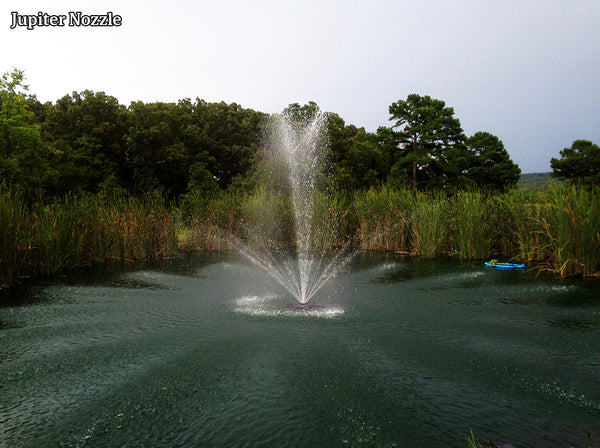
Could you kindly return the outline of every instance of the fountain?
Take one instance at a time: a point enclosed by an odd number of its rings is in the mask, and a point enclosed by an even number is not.
[[[264,237],[259,248],[253,248],[249,245],[238,243],[238,251],[255,265],[260,267],[288,291],[299,302],[286,306],[293,310],[309,310],[320,308],[318,303],[308,303],[322,287],[342,270],[352,257],[345,249],[333,254],[320,249],[318,242],[326,230],[314,224],[314,210],[318,176],[324,164],[326,117],[319,112],[308,118],[299,118],[288,111],[274,117],[270,124],[267,139],[270,160],[278,174],[283,173],[287,185],[293,215],[294,235],[294,256],[276,256],[277,248],[273,248],[270,239]],[[262,223],[268,226],[268,218]]]

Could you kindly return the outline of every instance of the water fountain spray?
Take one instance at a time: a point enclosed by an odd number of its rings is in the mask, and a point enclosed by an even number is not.
[[[308,302],[324,284],[342,270],[351,258],[344,250],[334,254],[319,253],[315,238],[323,229],[315,228],[314,217],[314,210],[318,176],[323,167],[326,129],[326,117],[320,113],[305,119],[300,119],[287,112],[274,117],[270,129],[268,140],[271,155],[282,162],[280,169],[284,170],[288,185],[294,220],[295,257],[282,260],[275,257],[272,252],[266,248],[253,249],[241,243],[238,248],[239,252],[270,275],[297,299],[301,307],[309,307]]]

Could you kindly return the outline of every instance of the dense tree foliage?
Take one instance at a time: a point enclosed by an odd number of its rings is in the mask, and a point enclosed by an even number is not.
[[[501,140],[488,132],[479,132],[468,139],[464,134],[458,119],[454,117],[454,110],[442,101],[426,96],[411,94],[404,100],[400,100],[389,106],[390,120],[395,122],[390,128],[382,127],[377,130],[377,139],[386,159],[391,166],[388,181],[393,185],[409,185],[414,189],[443,188],[453,190],[464,188],[479,188],[491,190],[504,190],[519,181],[520,169],[512,161]]]
[[[37,195],[59,195],[72,191],[87,191],[107,194],[123,191],[138,194],[155,189],[175,199],[189,193],[198,196],[215,190],[252,188],[260,176],[260,162],[267,149],[264,137],[268,129],[268,115],[233,103],[209,103],[201,99],[183,99],[176,103],[134,101],[127,107],[106,93],[87,90],[66,95],[53,103],[42,103],[27,93],[23,72],[17,69],[3,75],[0,81],[0,175],[4,182],[19,185],[22,190]],[[327,187],[342,191],[366,189],[386,183],[393,185],[424,189],[438,188],[453,189],[476,185],[488,189],[502,190],[516,182],[520,173],[498,138],[486,132],[480,132],[467,139],[453,110],[440,100],[414,94],[389,106],[392,127],[381,127],[375,134],[347,123],[335,112],[322,113],[316,103],[292,104],[283,112],[303,123],[320,112],[326,124],[326,169],[322,180]],[[572,168],[559,161],[561,174]]]
[[[4,74],[0,79],[0,179],[10,183],[19,183],[29,192],[34,192],[53,182],[57,172],[52,166],[51,162],[53,154],[44,143],[42,139],[40,126],[36,123],[34,112],[29,109],[29,104],[24,94],[29,89],[24,83],[24,72],[15,68],[12,72]]]
[[[386,165],[375,135],[366,132],[364,128],[358,128],[352,125],[346,125],[345,121],[337,114],[332,112],[322,113],[318,105],[312,101],[304,105],[296,103],[291,104],[282,112],[288,117],[300,124],[306,124],[320,113],[327,131],[323,143],[326,150],[325,159],[325,172],[327,179],[323,182],[330,188],[337,190],[355,190],[368,188],[380,184],[387,174]]]
[[[387,166],[385,158],[377,142],[376,136],[366,132],[364,128],[358,128],[352,125],[346,125],[343,119],[334,113],[328,113],[328,126],[330,138],[329,144],[332,162],[331,182],[333,187],[338,190],[354,190],[365,189],[379,184],[384,180],[387,173]]]
[[[468,165],[468,177],[477,185],[481,188],[495,190],[504,190],[508,187],[515,185],[519,181],[521,170],[511,159],[502,142],[499,138],[487,132],[479,131],[466,140],[467,147],[471,152],[472,159]]]
[[[430,97],[411,94],[404,100],[400,100],[389,106],[390,120],[396,121],[391,129],[395,132],[391,137],[395,144],[395,149],[391,155],[393,165],[390,173],[393,178],[404,177],[406,173],[410,173],[412,188],[416,190],[420,185],[435,186],[442,186],[450,182],[449,175],[456,174],[462,170],[452,170],[451,164],[457,162],[464,148],[465,137],[459,121],[454,115],[454,108],[446,107],[444,102]]]
[[[243,108],[236,104],[208,103],[200,99],[193,102],[187,99],[174,103],[152,103],[134,102],[127,107],[118,103],[117,99],[102,92],[83,91],[64,96],[55,103],[42,104],[33,96],[26,97],[23,72],[16,70],[2,78],[0,90],[0,173],[3,181],[20,186],[24,190],[44,194],[56,195],[72,191],[111,192],[123,190],[138,194],[153,190],[161,191],[174,198],[191,189],[201,190],[226,189],[233,183],[241,184],[244,177],[251,173],[261,140],[263,124],[267,114]]]
[[[118,103],[117,99],[100,92],[96,93],[87,90],[80,93],[74,92],[61,98],[53,105],[46,105],[45,120],[42,124],[46,142],[56,153],[55,166],[58,172],[57,183],[51,188],[58,193],[77,189],[95,191],[106,179],[123,178],[127,176],[123,171],[126,167],[123,140],[125,132],[125,118],[126,108]]]
[[[552,175],[562,180],[568,180],[574,183],[593,184],[600,185],[600,147],[588,140],[576,140],[570,148],[565,148],[560,151],[561,159],[551,158],[551,166],[553,170]]]

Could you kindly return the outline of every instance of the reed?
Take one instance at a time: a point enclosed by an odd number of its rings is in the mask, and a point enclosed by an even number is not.
[[[408,252],[410,248],[409,236],[410,237],[409,219],[413,205],[413,193],[405,190],[396,190],[387,186],[383,186],[377,189],[373,188],[367,191],[360,191],[355,193],[353,198],[356,221],[358,240],[361,250],[380,250],[402,252]]]
[[[234,246],[231,237],[241,238],[244,226],[243,209],[243,204],[248,200],[248,196],[226,191],[205,195],[199,192],[194,192],[186,197],[182,205],[185,209],[181,225],[185,232],[185,239],[179,239],[178,243],[179,249],[192,251],[205,250],[211,251],[218,250],[231,250]],[[182,229],[178,233],[182,235]]]
[[[313,249],[319,251],[333,250],[345,248],[354,241],[356,225],[353,221],[352,195],[336,194],[317,194],[314,203],[313,226],[315,230],[313,237]]]
[[[163,258],[170,255],[175,248],[175,235],[170,210],[164,202],[163,198],[157,193],[152,193],[140,198],[132,196],[123,197],[112,203],[107,204],[101,203],[97,205],[97,209],[104,212],[102,225],[98,225],[91,229],[92,231],[96,228],[101,229],[117,249],[112,257],[135,260]]]
[[[570,275],[579,275],[588,276],[598,272],[600,268],[600,202],[598,198],[599,189],[578,188],[574,186],[564,186],[557,188],[552,188],[547,192],[549,208],[549,214],[544,220],[546,236],[550,242],[551,256],[546,266],[561,276]]]
[[[31,235],[29,223],[29,215],[24,207],[22,198],[20,192],[16,190],[10,190],[5,186],[0,184],[0,286],[14,283],[23,276],[28,274],[27,270],[29,246],[31,245]]]
[[[31,212],[32,218],[32,227],[33,239],[30,256],[33,271],[42,274],[50,274],[71,267],[79,266],[85,264],[84,257],[86,235],[89,227],[93,226],[97,218],[96,213],[90,213],[88,209],[88,203],[77,198],[70,196],[60,202],[47,205],[36,204]]]
[[[237,234],[249,245],[256,248],[265,248],[272,249],[293,246],[295,240],[293,219],[290,198],[281,192],[258,188],[252,194],[245,196],[241,210],[241,226],[232,233]]]
[[[123,196],[107,200],[94,195],[69,195],[50,204],[39,203],[26,207],[17,193],[5,189],[0,192],[0,225],[3,230],[0,251],[0,281],[7,284],[16,283],[22,276],[51,274],[67,269],[116,259],[125,260],[139,260],[165,257],[174,252],[175,237],[169,209],[159,195],[148,195],[142,198]]]
[[[490,195],[478,192],[459,192],[450,198],[440,193],[418,193],[386,187],[344,194],[319,194],[315,197],[314,220],[314,250],[333,250],[347,247],[349,241],[362,250],[374,250],[404,252],[427,258],[437,257],[450,253],[465,259],[482,259],[490,256],[541,262],[542,268],[560,275],[593,275],[600,269],[600,190],[560,185],[546,190],[516,189],[500,195]],[[178,250],[232,250],[236,238],[260,247],[289,248],[295,244],[293,216],[289,197],[284,192],[261,189],[242,194],[227,191],[210,194],[189,193],[177,208],[167,205],[159,194],[150,194],[140,198],[124,195],[110,197],[88,194],[69,195],[51,203],[27,204],[16,189],[0,185],[0,285],[13,284],[25,276],[55,273],[65,269],[113,260],[137,260],[166,257]]]
[[[447,251],[448,233],[449,229],[447,225],[448,201],[445,197],[437,194],[430,194],[418,193],[413,198],[413,204],[411,208],[410,223],[410,227],[411,245],[415,254],[424,258],[434,258]]]
[[[480,448],[479,444],[477,442],[474,437],[472,430],[470,430],[470,436],[466,437],[467,447],[470,448]]]
[[[504,224],[503,229],[505,233],[501,240],[504,244],[501,252],[523,262],[543,262],[549,258],[549,243],[548,234],[544,229],[551,211],[546,197],[547,193],[543,191],[526,188],[509,191],[498,198],[499,212],[502,216]]]
[[[487,198],[483,193],[474,191],[460,191],[449,201],[448,210],[451,233],[451,243],[452,251],[462,259],[483,259],[490,256],[495,234],[498,228],[493,221],[494,214],[493,201]]]

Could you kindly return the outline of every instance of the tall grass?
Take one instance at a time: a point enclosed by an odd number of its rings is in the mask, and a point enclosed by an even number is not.
[[[143,198],[123,196],[107,200],[94,195],[71,195],[49,204],[36,204],[26,207],[18,194],[4,187],[0,192],[0,226],[3,236],[0,242],[0,283],[12,284],[24,276],[56,273],[65,269],[116,259],[125,260],[139,260],[165,257],[173,253],[175,240],[170,211],[159,195],[149,195]]]
[[[498,200],[500,212],[503,212],[504,222],[503,231],[504,229],[502,253],[510,255],[523,262],[545,262],[550,256],[550,249],[546,223],[551,212],[547,197],[547,192],[541,190],[525,189],[516,189],[500,196]]]
[[[206,195],[196,192],[189,193],[184,199],[182,206],[183,210],[182,217],[178,225],[178,249],[195,251],[210,250],[229,250],[234,247],[230,236],[241,236],[243,227],[242,208],[248,196],[225,191]]]
[[[417,194],[413,199],[410,217],[410,237],[411,245],[415,254],[425,258],[433,258],[440,255],[447,250],[447,241],[449,229],[447,223],[448,201],[440,195],[433,195]]]
[[[131,196],[122,198],[111,204],[100,203],[98,209],[105,212],[98,215],[102,219],[98,226],[90,228],[89,243],[85,246],[94,249],[93,243],[99,244],[95,231],[104,229],[106,234],[113,243],[113,247],[104,245],[96,246],[104,253],[109,249],[109,254],[113,253],[116,258],[130,259],[134,260],[163,258],[171,254],[176,247],[174,229],[170,212],[162,197],[156,193],[139,198]],[[86,259],[92,259],[96,254],[92,251]]]
[[[314,249],[325,250],[346,247],[349,241],[361,250],[395,251],[430,258],[451,255],[464,259],[507,258],[517,261],[534,261],[558,275],[593,275],[600,269],[600,190],[559,185],[547,190],[517,189],[498,195],[462,191],[453,196],[398,190],[384,186],[380,188],[346,194],[320,194],[315,197],[314,221],[315,227]],[[141,198],[122,196],[107,198],[96,195],[70,195],[52,203],[27,205],[17,190],[0,187],[0,285],[13,283],[23,276],[54,273],[67,268],[113,260],[137,260],[170,256],[177,248],[187,250],[232,250],[236,238],[261,247],[291,247],[295,244],[293,216],[289,198],[285,193],[259,189],[242,195],[226,191],[208,195],[189,193],[178,208],[169,208],[158,194]]]
[[[383,187],[355,194],[353,203],[357,219],[357,231],[360,249],[410,252],[422,257],[430,258],[448,254],[464,259],[484,259],[490,257],[501,257],[523,262],[538,262],[538,265],[559,275],[592,275],[600,270],[600,191],[596,189],[560,185],[547,189],[516,189],[500,195],[465,190],[449,197],[438,194],[413,193]]]
[[[314,249],[319,251],[340,249],[345,248],[350,244],[354,243],[356,228],[356,220],[352,208],[352,196],[348,194],[344,194],[320,194],[316,195],[314,204],[313,227],[315,228],[314,237]]]
[[[356,218],[358,240],[361,250],[379,250],[403,252],[409,251],[409,237],[410,231],[409,218],[413,204],[413,197],[412,192],[397,190],[384,186],[378,189],[372,189],[355,193],[353,199],[353,206]]]
[[[253,247],[267,248],[271,249],[292,246],[294,241],[293,228],[293,219],[290,201],[283,193],[267,190],[263,188],[258,188],[251,194],[245,197],[242,204],[240,222],[242,226],[236,231],[247,243]]]
[[[600,268],[600,190],[564,185],[554,185],[547,190],[516,190],[504,195],[501,200],[511,219],[509,223],[516,241],[517,252],[515,256],[523,261],[539,261],[543,268],[562,276],[571,275],[579,275],[588,276],[598,272]]]
[[[258,188],[250,193],[237,194],[233,192],[225,191],[206,197],[198,197],[191,203],[189,195],[184,205],[186,218],[182,217],[178,232],[180,236],[180,248],[186,250],[232,250],[235,246],[235,241],[242,241],[251,247],[259,248],[292,248],[295,244],[295,226],[290,198],[284,192],[263,188]],[[314,197],[312,249],[325,250],[346,246],[346,242],[352,239],[352,233],[355,229],[350,212],[351,197],[340,195],[318,194]]]
[[[548,263],[551,270],[562,275],[570,275],[575,274],[590,275],[596,273],[600,268],[600,203],[598,195],[599,190],[572,187],[554,188],[550,189],[548,193],[549,214],[544,220],[545,237],[549,240],[552,255]]]
[[[0,184],[0,286],[3,284],[12,284],[21,277],[27,274],[28,258],[28,251],[31,244],[31,229],[29,225],[29,215],[23,205],[23,201],[19,192],[15,190],[10,190]]]
[[[462,259],[482,259],[490,256],[494,238],[494,234],[499,227],[493,222],[494,210],[494,202],[487,198],[483,193],[474,191],[460,191],[449,202],[450,226],[452,230],[452,251]]]

